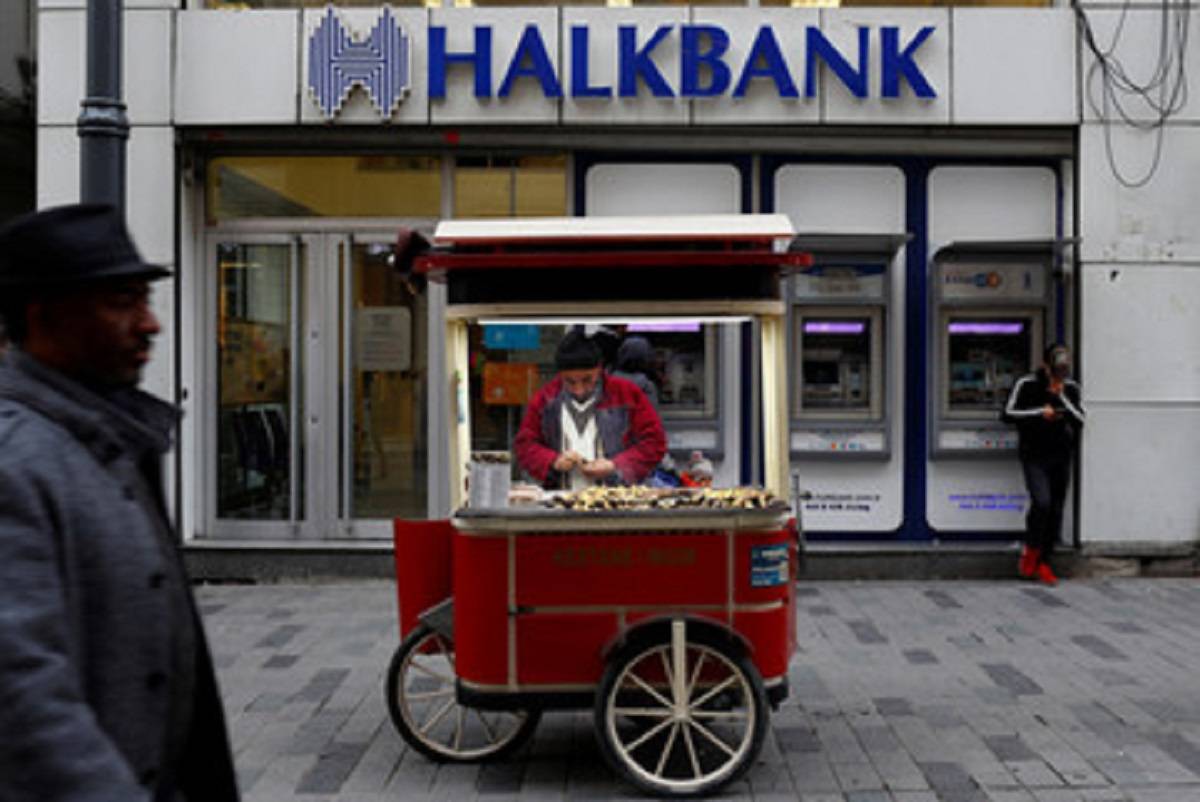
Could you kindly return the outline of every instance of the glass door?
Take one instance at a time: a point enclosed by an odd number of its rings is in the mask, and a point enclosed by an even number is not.
[[[392,233],[371,234],[211,235],[208,244],[209,279],[205,315],[209,330],[206,364],[204,477],[209,514],[207,531],[217,538],[285,540],[300,539],[391,538],[391,519],[427,515],[427,302],[391,265]]]
[[[212,335],[207,353],[204,408],[207,426],[204,475],[209,485],[210,532],[217,536],[240,538],[288,538],[300,536],[310,520],[304,427],[306,362],[302,341],[305,249],[299,241],[283,237],[246,239],[226,237],[210,240],[208,252],[212,272],[207,287],[207,317]]]
[[[339,283],[336,294],[340,335],[337,351],[339,399],[337,533],[356,538],[390,538],[392,518],[426,516],[428,491],[427,401],[427,298],[395,271],[391,262],[392,238],[368,235],[341,237],[334,245]]]

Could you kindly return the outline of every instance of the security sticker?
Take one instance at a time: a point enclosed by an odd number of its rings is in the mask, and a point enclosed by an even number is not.
[[[751,550],[751,587],[771,587],[785,585],[789,579],[788,544],[755,545]]]

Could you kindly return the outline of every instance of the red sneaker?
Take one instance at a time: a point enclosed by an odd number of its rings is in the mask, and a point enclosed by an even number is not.
[[[1036,577],[1039,582],[1051,586],[1055,586],[1059,581],[1048,564],[1043,562],[1038,564],[1036,570]]]
[[[1040,559],[1041,555],[1040,549],[1033,548],[1029,546],[1023,546],[1021,551],[1018,568],[1019,576],[1024,579],[1034,579]]]

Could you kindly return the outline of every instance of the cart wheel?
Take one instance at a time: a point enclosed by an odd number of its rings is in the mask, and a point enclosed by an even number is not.
[[[660,629],[656,638],[640,637],[620,649],[609,662],[596,700],[595,723],[601,751],[613,769],[644,791],[662,795],[695,796],[706,794],[743,775],[758,754],[768,726],[767,699],[759,673],[746,656],[706,628],[675,619],[665,637]]]
[[[430,759],[440,762],[474,762],[503,756],[520,747],[533,733],[540,718],[540,711],[487,711],[460,705],[456,700],[454,645],[450,639],[423,625],[411,632],[398,647],[389,666],[386,688],[389,713],[397,730],[410,745]]]

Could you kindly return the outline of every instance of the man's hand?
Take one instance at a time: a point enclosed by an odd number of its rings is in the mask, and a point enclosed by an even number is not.
[[[614,473],[616,470],[615,464],[610,460],[602,458],[583,463],[582,471],[587,478],[597,480],[603,479]]]
[[[1048,421],[1052,421],[1060,417],[1060,413],[1051,405],[1048,404],[1043,406],[1042,417]]]
[[[583,463],[583,459],[581,455],[574,451],[566,451],[559,454],[552,465],[553,469],[561,473],[568,473],[575,467]]]

